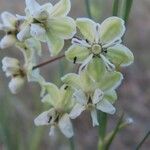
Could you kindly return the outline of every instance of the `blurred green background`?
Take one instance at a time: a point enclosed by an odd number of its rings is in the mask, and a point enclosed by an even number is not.
[[[111,150],[133,150],[150,128],[150,55],[150,0],[134,0],[134,1],[125,37],[125,45],[129,47],[133,52],[135,56],[135,63],[129,67],[122,70],[125,76],[125,79],[118,91],[119,96],[116,105],[118,114],[124,110],[126,117],[132,117],[134,121],[132,125],[121,131],[113,143]],[[40,101],[40,88],[38,84],[34,83],[29,84],[17,95],[12,95],[8,89],[9,78],[8,80],[0,68],[0,150],[69,150],[69,141],[58,132],[54,138],[48,136],[49,127],[35,127],[33,120],[36,116],[46,108]],[[73,121],[75,133],[74,139],[75,139],[76,150],[96,150],[98,138],[97,128],[93,128],[89,117],[87,113],[83,113],[78,119]],[[48,81],[52,81],[58,85],[62,84],[59,79],[61,75],[70,72],[75,72],[76,67],[71,64],[68,64],[66,60],[62,60],[60,62],[52,63],[40,69],[42,74]],[[107,17],[111,16],[112,12],[112,0],[91,0],[91,7],[92,13],[96,21],[100,22]],[[19,14],[24,15],[25,4],[24,0],[0,0],[0,13],[7,10],[15,14]],[[84,0],[72,0],[72,9],[69,15],[74,18],[87,16]],[[8,49],[0,50],[0,61],[5,56],[15,57],[21,60],[23,59],[22,54],[15,47]],[[108,131],[115,127],[117,115],[109,116]],[[39,61],[41,62],[49,58],[47,47],[43,44],[43,56]],[[140,150],[149,150],[150,144],[150,139],[148,139]],[[38,0],[42,3],[49,0]],[[58,0],[51,0],[52,3],[56,3]],[[0,37],[4,34],[0,31]]]

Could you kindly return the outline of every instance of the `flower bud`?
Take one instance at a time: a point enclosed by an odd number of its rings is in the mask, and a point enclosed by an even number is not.
[[[3,49],[10,47],[14,45],[16,41],[16,39],[14,35],[6,35],[1,39],[0,44],[0,48]]]
[[[21,89],[24,85],[25,81],[24,78],[23,78],[19,76],[16,77],[11,79],[13,80],[10,81],[8,86],[10,90],[13,94],[17,94]]]

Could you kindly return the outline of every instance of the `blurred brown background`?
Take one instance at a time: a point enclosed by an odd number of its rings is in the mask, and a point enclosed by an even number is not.
[[[111,150],[133,150],[150,128],[150,55],[150,0],[134,0],[134,1],[125,37],[125,43],[133,52],[135,56],[135,63],[129,67],[122,70],[125,76],[125,79],[118,91],[119,96],[116,105],[118,111],[117,114],[124,110],[126,117],[132,117],[134,121],[132,125],[121,131],[113,143]],[[35,83],[26,85],[26,88],[21,91],[18,95],[12,95],[8,89],[8,81],[0,68],[0,150],[69,150],[68,144],[70,143],[59,133],[53,138],[48,137],[49,127],[35,127],[33,121],[34,118],[47,107],[41,103],[39,94],[40,90],[39,85]],[[75,129],[75,137],[74,135],[77,150],[96,150],[98,137],[97,128],[92,127],[90,118],[84,113],[83,115],[73,122]],[[73,65],[66,65],[66,60],[51,64],[41,68],[42,75],[49,81],[53,81],[58,85],[60,85],[59,76],[71,71],[74,72],[75,68]],[[96,0],[92,0],[92,4],[91,7],[97,21],[100,22],[105,18],[111,16],[112,12],[112,0],[99,0],[97,5]],[[0,13],[7,10],[15,14],[19,14],[23,15],[25,6],[24,0],[0,0]],[[72,0],[72,9],[70,15],[72,18],[87,16],[85,7],[84,0]],[[13,56],[22,60],[22,54],[15,48],[11,48],[9,49],[0,51],[0,60],[5,56]],[[117,116],[109,116],[108,130],[112,129],[115,125],[117,120]],[[48,51],[46,46],[43,46],[43,56],[40,61],[48,60]],[[140,150],[150,150],[150,137]],[[44,0],[38,0],[42,3],[48,1]],[[56,0],[51,0],[52,4],[56,2]],[[62,69],[63,66],[66,69]]]

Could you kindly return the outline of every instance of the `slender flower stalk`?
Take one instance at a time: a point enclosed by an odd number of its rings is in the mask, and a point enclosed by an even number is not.
[[[63,55],[53,58],[44,62],[33,67],[33,71],[34,70],[38,68],[42,67],[48,64],[63,58],[65,57],[64,53]]]

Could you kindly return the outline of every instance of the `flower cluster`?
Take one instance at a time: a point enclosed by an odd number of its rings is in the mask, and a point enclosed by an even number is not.
[[[33,81],[39,83],[41,87],[41,102],[49,104],[49,110],[42,112],[34,121],[35,125],[39,126],[42,125],[50,125],[50,135],[54,134],[54,130],[57,126],[65,136],[69,138],[73,137],[73,129],[71,119],[75,119],[84,111],[89,111],[91,115],[93,127],[99,125],[97,118],[97,112],[100,111],[110,114],[115,114],[116,109],[113,105],[117,99],[117,95],[116,90],[123,80],[123,75],[116,70],[121,67],[127,66],[133,63],[134,57],[131,51],[126,46],[122,45],[122,36],[124,35],[125,29],[124,21],[120,18],[116,17],[109,17],[100,24],[93,21],[87,18],[78,18],[75,20],[68,16],[71,6],[70,0],[61,0],[55,5],[48,3],[41,5],[34,0],[26,0],[25,16],[16,15],[15,16],[8,12],[2,13],[1,17],[3,22],[0,26],[0,30],[5,31],[5,35],[0,42],[0,48],[2,49],[10,47],[14,45],[23,53],[24,59],[24,65],[21,66],[19,61],[14,58],[6,57],[2,60],[3,70],[6,74],[7,77],[12,77],[9,86],[11,92],[15,94],[18,93],[23,86],[25,82],[29,82]],[[50,52],[50,56],[57,56],[63,48],[65,40],[71,40],[71,45],[65,52],[65,56],[67,60],[80,65],[78,73],[70,73],[65,75],[61,79],[64,84],[59,88],[54,84],[46,81],[40,74],[40,70],[33,67],[37,65],[37,56],[41,56],[42,51],[41,48],[41,42],[47,43]],[[75,36],[77,29],[79,30],[81,37]]]

